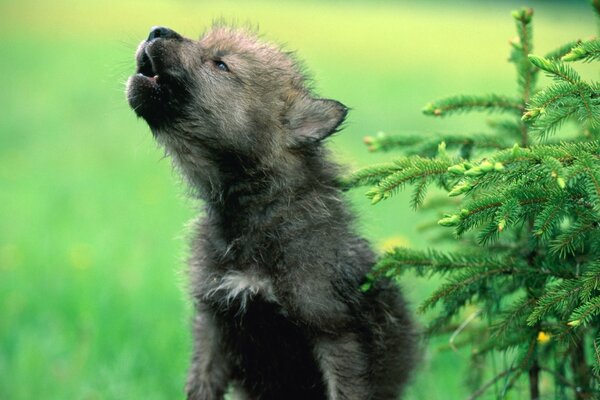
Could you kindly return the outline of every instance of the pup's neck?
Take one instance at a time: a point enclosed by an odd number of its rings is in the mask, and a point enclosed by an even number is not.
[[[306,154],[293,154],[286,157],[274,155],[268,158],[254,159],[236,154],[205,154],[201,159],[187,160],[176,154],[174,158],[193,188],[201,199],[205,201],[208,215],[214,224],[220,226],[224,240],[232,240],[244,234],[275,228],[287,218],[293,217],[294,209],[301,207],[314,209],[315,217],[336,214],[333,210],[341,207],[340,194],[335,178],[337,168],[326,160],[319,150]]]

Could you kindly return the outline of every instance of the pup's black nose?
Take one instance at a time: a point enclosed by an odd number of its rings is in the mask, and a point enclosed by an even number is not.
[[[152,27],[147,40],[150,41],[154,39],[161,38],[167,39],[172,38],[179,38],[181,37],[178,33],[166,27],[155,26],[157,27]]]

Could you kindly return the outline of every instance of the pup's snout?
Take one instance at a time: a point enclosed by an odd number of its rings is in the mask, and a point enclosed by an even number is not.
[[[180,35],[176,32],[166,27],[156,26],[152,28],[151,29],[147,40],[149,41],[160,38],[167,39],[174,39],[181,38],[181,35]]]

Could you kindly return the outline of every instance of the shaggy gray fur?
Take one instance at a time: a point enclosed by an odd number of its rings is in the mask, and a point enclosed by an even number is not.
[[[348,399],[390,400],[400,397],[417,359],[417,341],[414,327],[398,288],[383,279],[365,294],[358,289],[375,260],[367,242],[356,234],[337,181],[338,168],[328,160],[321,141],[340,128],[348,109],[337,101],[315,98],[293,58],[247,31],[220,26],[210,29],[199,41],[187,39],[167,28],[155,28],[135,53],[139,71],[128,82],[127,94],[130,105],[148,123],[157,141],[162,144],[197,195],[204,200],[206,211],[194,237],[190,262],[191,292],[197,312],[194,323],[195,348],[186,389],[189,400],[221,399],[230,386],[240,398],[269,400]]]

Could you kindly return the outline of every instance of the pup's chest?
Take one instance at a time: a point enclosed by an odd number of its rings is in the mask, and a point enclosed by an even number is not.
[[[205,301],[221,308],[229,309],[239,312],[243,312],[251,302],[258,300],[269,303],[277,304],[278,302],[274,285],[273,279],[269,277],[252,270],[246,271],[231,271],[219,274],[214,274],[208,277],[204,284],[202,296]]]

